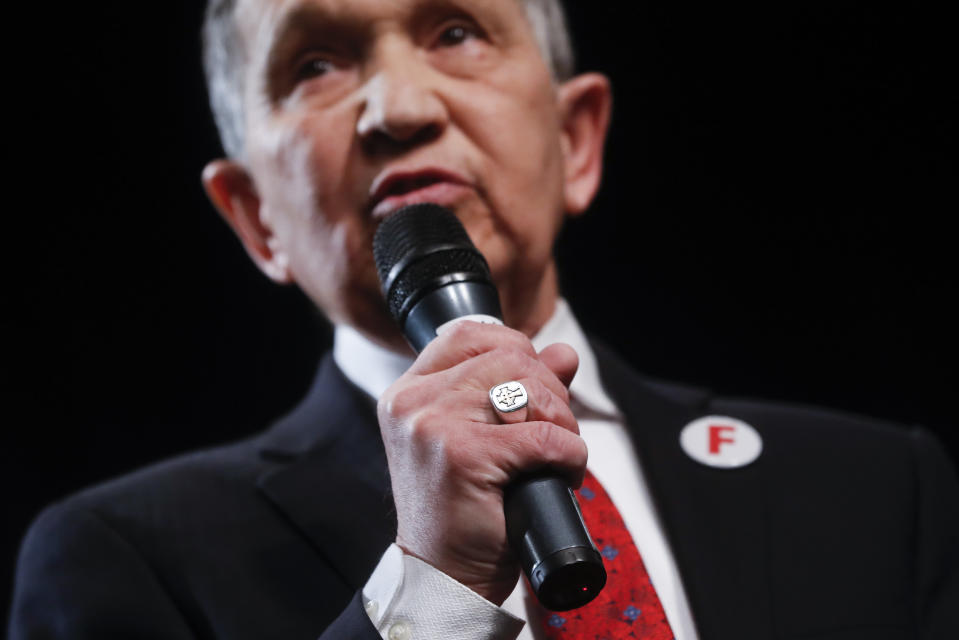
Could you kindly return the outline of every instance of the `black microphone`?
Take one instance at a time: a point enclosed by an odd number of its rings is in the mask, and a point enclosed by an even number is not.
[[[450,211],[434,204],[419,204],[406,207],[392,214],[377,229],[373,242],[373,252],[388,307],[414,349],[419,353],[447,323],[466,317],[483,322],[502,324],[500,304],[486,261],[472,243],[462,225]],[[547,470],[517,478],[504,491],[504,505],[508,540],[541,604],[549,610],[563,611],[580,607],[594,599],[606,583],[606,573],[601,556],[590,538],[574,495],[565,480]]]

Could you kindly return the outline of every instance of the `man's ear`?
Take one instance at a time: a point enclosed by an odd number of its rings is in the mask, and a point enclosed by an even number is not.
[[[261,218],[261,202],[252,179],[244,167],[235,162],[227,160],[216,160],[209,163],[204,169],[202,176],[203,185],[210,200],[241,241],[250,257],[267,276],[278,283],[288,283],[292,281],[286,255],[278,246],[272,228]]]
[[[564,193],[566,210],[569,215],[578,215],[585,211],[593,199],[598,189],[602,174],[603,152],[610,116],[612,99],[610,83],[606,76],[596,73],[588,73],[576,76],[559,86],[558,93],[562,131],[561,141],[565,160],[565,188]]]

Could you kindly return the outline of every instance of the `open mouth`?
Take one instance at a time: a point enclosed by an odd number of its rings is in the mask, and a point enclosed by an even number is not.
[[[371,200],[371,211],[374,217],[385,216],[404,206],[426,202],[430,202],[444,206],[450,206],[470,187],[460,176],[440,170],[424,170],[413,172],[400,172],[387,176],[374,188]]]
[[[443,181],[443,178],[437,175],[423,175],[411,177],[400,178],[392,182],[388,187],[387,191],[383,196],[384,199],[392,196],[401,196]]]

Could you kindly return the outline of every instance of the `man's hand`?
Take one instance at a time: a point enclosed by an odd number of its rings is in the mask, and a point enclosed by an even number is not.
[[[384,393],[377,408],[388,459],[398,520],[397,544],[407,552],[427,562],[499,606],[514,588],[519,569],[507,543],[503,507],[503,488],[519,473],[545,467],[566,474],[574,488],[581,483],[588,455],[569,405],[568,386],[579,364],[575,352],[567,345],[553,344],[538,355],[527,337],[518,331],[499,326],[462,321],[431,342],[405,374]],[[511,380],[522,382],[529,394],[529,406],[511,413],[498,413],[491,405],[488,394],[490,387]]]

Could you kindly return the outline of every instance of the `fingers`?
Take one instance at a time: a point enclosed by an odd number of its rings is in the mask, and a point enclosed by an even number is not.
[[[564,476],[576,487],[581,483],[587,460],[587,448],[582,438],[570,430],[547,421],[530,421],[513,424],[491,424],[450,420],[446,410],[432,408],[393,426],[384,436],[392,472],[412,475],[434,468],[448,490],[452,485],[480,487],[484,490],[499,490],[521,473],[530,473],[547,468]]]
[[[525,389],[528,398],[526,406],[515,411],[507,412],[494,410],[495,415],[492,423],[497,421],[510,425],[521,423],[542,421],[549,422],[575,433],[579,433],[578,424],[569,405],[568,393],[564,389],[562,395],[557,395],[555,390],[538,378],[526,377],[516,381],[522,384]]]
[[[529,421],[510,425],[474,425],[476,443],[484,449],[483,455],[496,462],[496,467],[504,471],[507,476],[497,481],[504,484],[521,473],[528,473],[547,468],[564,476],[574,487],[581,484],[587,460],[587,449],[584,440],[576,434],[551,422],[541,421]],[[509,429],[509,438],[502,438],[502,429]]]
[[[573,488],[580,486],[588,455],[569,404],[569,386],[579,362],[571,347],[553,344],[538,355],[526,335],[504,327],[462,322],[445,332],[424,349],[412,367],[382,395],[377,407],[397,513],[397,540],[403,548],[494,601],[501,601],[516,583],[515,559],[505,537],[503,491],[518,475],[543,471],[564,476]],[[516,412],[502,413],[495,409],[488,394],[493,386],[510,381],[522,383],[528,403]]]
[[[495,385],[488,383],[489,374],[480,382],[458,379],[454,372],[415,379],[411,383],[392,387],[380,400],[381,422],[395,418],[404,419],[429,411],[437,417],[446,416],[449,421],[460,420],[473,424],[483,423],[500,427],[504,425],[535,421],[549,421],[576,434],[580,431],[570,408],[566,390],[543,365],[539,365],[544,375],[552,377],[549,385],[537,377],[525,376],[516,381],[523,385],[529,398],[526,407],[513,412],[500,412],[495,409],[489,397],[489,389]]]
[[[524,422],[547,421],[579,434],[578,426],[569,407],[568,387],[578,367],[578,357],[572,348],[564,344],[549,345],[538,355],[527,337],[520,332],[501,326],[465,321],[455,325],[427,346],[407,374],[434,381],[423,389],[423,396],[415,400],[414,404],[440,403],[453,415],[460,415],[478,422],[515,424]],[[487,394],[494,386],[515,380],[525,386],[528,396],[528,406],[511,412],[497,411]]]
[[[491,325],[465,320],[455,324],[431,342],[419,355],[409,371],[416,375],[425,375],[451,368],[467,360],[496,349],[517,351],[535,358],[536,354],[527,336],[521,332],[498,325]]]
[[[569,407],[569,392],[560,379],[535,354],[531,355],[525,350],[498,347],[433,376],[444,381],[444,401],[455,399],[459,406],[449,406],[452,411],[480,402],[481,414],[472,413],[471,418],[476,421],[494,424],[501,423],[515,424],[521,422],[544,420],[578,433],[578,426]],[[526,390],[527,406],[512,412],[497,411],[488,394],[492,388],[507,382],[520,382]],[[519,393],[512,396],[507,392],[504,404],[509,405],[519,400]]]
[[[529,422],[519,427],[522,431],[520,440],[527,445],[517,449],[515,460],[515,473],[537,470],[537,461],[545,468],[558,472],[565,476],[572,487],[577,488],[582,484],[588,457],[588,451],[584,440],[576,434],[547,422]]]
[[[574,377],[579,365],[579,359],[575,350],[569,345],[562,343],[555,343],[546,347],[538,354],[540,361],[552,371],[562,383],[565,387],[569,387]]]
[[[443,373],[458,387],[464,387],[472,385],[487,391],[493,386],[511,380],[537,379],[553,393],[568,403],[568,389],[552,370],[543,363],[535,353],[511,347],[497,347],[458,365]]]

